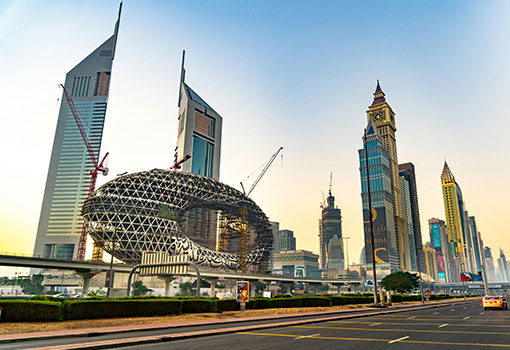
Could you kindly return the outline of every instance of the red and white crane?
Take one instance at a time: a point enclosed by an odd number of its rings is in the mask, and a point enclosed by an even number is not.
[[[91,171],[91,175],[87,198],[91,196],[94,191],[98,174],[102,172],[103,176],[108,174],[108,168],[104,165],[108,157],[109,153],[107,152],[100,162],[97,160],[82,123],[78,110],[73,100],[63,85],[58,85],[63,89],[64,95],[71,111],[80,133],[88,152],[88,154],[93,166],[93,170]],[[80,262],[84,260],[85,256],[87,237],[85,226],[83,223],[79,241],[77,258]]]

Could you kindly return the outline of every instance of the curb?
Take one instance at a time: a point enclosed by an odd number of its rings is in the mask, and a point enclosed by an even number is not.
[[[93,342],[36,348],[40,350],[89,349],[103,349],[134,345],[147,344],[172,341],[207,336],[234,333],[239,331],[256,330],[291,326],[342,319],[347,319],[404,312],[414,310],[419,310],[458,305],[467,303],[478,302],[478,300],[457,301],[453,300],[452,301],[440,302],[426,305],[418,304],[414,304],[407,306],[398,305],[390,307],[389,309],[379,310],[372,312],[362,312],[367,310],[350,310],[328,311],[318,313],[292,314],[259,318],[255,317],[238,319],[229,319],[218,321],[209,321],[202,323],[191,322],[179,324],[156,326],[150,324],[147,328],[136,326],[132,326],[139,328],[110,329],[91,331],[83,331],[79,332],[53,335],[44,335],[32,336],[0,340],[0,344],[7,343],[40,340],[45,340],[78,337],[91,337],[112,334],[128,333],[138,331],[160,330],[193,326],[205,326],[213,324],[220,324],[283,319],[326,315],[343,313],[345,315],[340,315],[302,320],[295,320],[277,323],[269,323],[247,326],[242,326],[164,335],[109,340],[98,342]]]

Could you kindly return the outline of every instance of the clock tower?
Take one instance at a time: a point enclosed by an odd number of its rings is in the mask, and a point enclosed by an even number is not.
[[[386,102],[385,95],[380,86],[379,81],[377,81],[377,86],[374,95],[374,99],[367,112],[367,120],[373,120],[383,141],[383,145],[389,153],[391,180],[391,184],[393,196],[393,205],[395,222],[396,242],[400,268],[402,270],[410,270],[410,253],[408,237],[404,213],[402,192],[399,174],[396,140],[396,131],[395,114],[390,105]]]

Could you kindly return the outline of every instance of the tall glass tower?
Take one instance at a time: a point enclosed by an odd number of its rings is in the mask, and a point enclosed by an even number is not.
[[[370,230],[370,220],[368,200],[368,174],[370,179],[370,189],[371,199],[375,257],[377,268],[395,271],[399,269],[399,259],[397,253],[393,200],[391,170],[389,153],[384,146],[382,137],[381,137],[373,119],[369,119],[366,134],[366,151],[368,154],[368,165],[366,161],[365,148],[359,150],[360,171],[361,179],[361,191],[363,210],[365,245],[366,261],[367,265],[372,265],[372,246]]]
[[[34,255],[62,259],[72,259],[77,257],[79,240],[83,224],[81,213],[82,205],[87,196],[91,178],[91,172],[94,168],[86,147],[67,102],[62,95],[61,103],[50,162],[39,222],[34,250]],[[67,73],[64,86],[74,101],[84,128],[96,158],[99,159],[103,130],[108,98],[112,66],[115,52],[120,20],[121,5],[118,19],[115,25],[114,32],[109,38],[71,70]]]

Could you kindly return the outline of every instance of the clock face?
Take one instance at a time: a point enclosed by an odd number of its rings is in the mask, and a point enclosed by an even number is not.
[[[373,118],[377,121],[379,121],[383,119],[383,113],[382,111],[378,111],[373,114]]]

